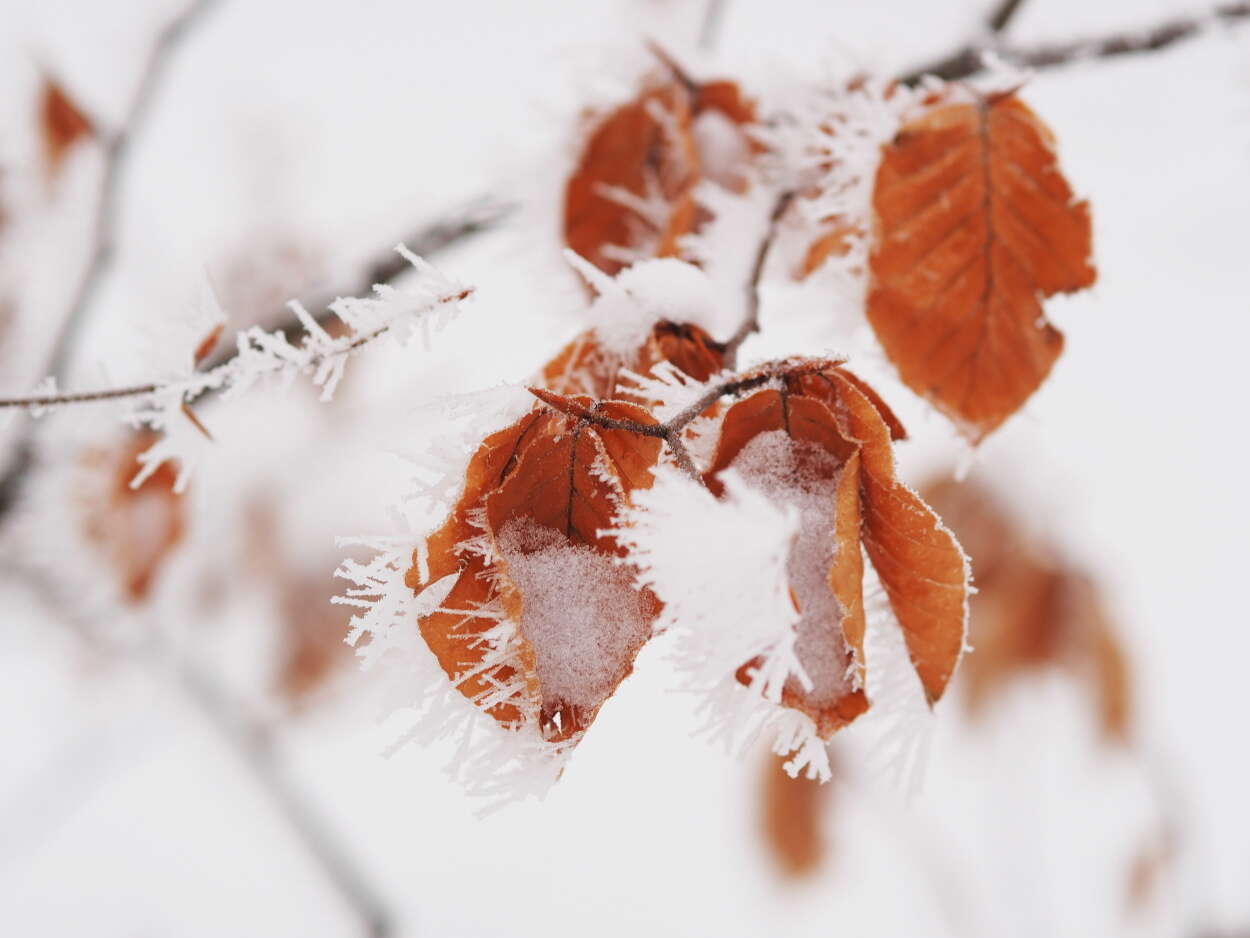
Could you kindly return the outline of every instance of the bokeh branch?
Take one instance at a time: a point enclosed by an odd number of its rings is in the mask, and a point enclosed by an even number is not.
[[[1012,45],[985,40],[972,43],[949,55],[907,72],[899,80],[906,84],[913,84],[930,75],[949,81],[960,80],[985,69],[985,53],[990,52],[1012,65],[1036,69],[1047,69],[1077,62],[1157,51],[1198,36],[1218,25],[1250,20],[1250,1],[1218,5],[1201,14],[1173,19],[1143,28],[1065,42],[1035,45]],[[1020,4],[1016,4],[1008,13],[1014,13]]]

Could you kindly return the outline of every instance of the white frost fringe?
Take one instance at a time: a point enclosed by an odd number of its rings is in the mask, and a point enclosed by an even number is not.
[[[777,505],[730,470],[721,474],[726,496],[720,499],[673,467],[661,468],[651,489],[634,493],[635,506],[624,513],[613,533],[628,549],[639,570],[638,584],[652,589],[665,605],[656,629],[672,632],[675,643],[672,657],[689,690],[705,697],[698,711],[706,717],[701,732],[724,743],[729,751],[741,755],[766,729],[774,733],[773,749],[780,755],[793,754],[786,767],[793,775],[805,770],[810,777],[828,780],[829,765],[825,746],[808,716],[780,705],[781,690],[791,677],[810,685],[794,650],[799,616],[790,598],[786,567],[791,544],[798,532],[799,517],[794,507]],[[755,658],[763,659],[748,688],[735,679],[738,667]]]
[[[403,678],[387,682],[392,689],[387,708],[405,711],[410,725],[388,750],[392,753],[412,741],[424,747],[450,740],[455,741],[455,753],[447,767],[447,774],[470,794],[488,799],[483,814],[525,797],[543,797],[560,775],[576,741],[554,744],[539,737],[535,722],[528,721],[518,730],[505,729],[460,693],[450,681],[418,632],[417,619],[438,609],[454,582],[454,575],[432,585],[418,597],[403,581],[416,544],[412,538],[342,538],[339,546],[362,546],[377,551],[367,563],[345,560],[335,574],[353,584],[335,602],[357,607],[347,642],[355,646],[365,669],[382,666]],[[515,662],[517,627],[501,618],[499,628],[482,637],[490,649],[476,673]],[[487,706],[525,689],[520,675],[480,703]]]

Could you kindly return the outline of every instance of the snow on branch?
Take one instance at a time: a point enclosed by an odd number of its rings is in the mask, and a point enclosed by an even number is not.
[[[473,290],[444,276],[401,244],[395,250],[421,275],[415,284],[400,288],[387,284],[374,285],[374,296],[359,298],[337,298],[328,308],[344,327],[333,336],[297,302],[290,304],[305,331],[301,342],[293,344],[282,331],[267,332],[256,326],[237,333],[235,355],[216,367],[169,380],[95,391],[59,393],[54,391],[19,397],[0,398],[0,409],[23,409],[36,416],[64,405],[132,398],[135,406],[128,418],[132,423],[165,432],[163,439],[139,457],[144,467],[131,484],[139,487],[165,460],[177,457],[181,462],[177,491],[184,489],[197,448],[204,446],[205,431],[186,406],[209,392],[220,392],[225,399],[237,396],[265,378],[277,378],[288,384],[299,374],[308,374],[322,391],[322,400],[330,400],[341,378],[348,357],[387,332],[406,342],[419,335],[427,342],[432,332],[446,323]]]

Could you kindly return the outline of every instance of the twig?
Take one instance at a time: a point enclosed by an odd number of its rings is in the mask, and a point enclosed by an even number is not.
[[[144,396],[163,390],[179,389],[179,394],[188,404],[206,393],[233,387],[242,376],[237,353],[211,369],[188,378],[165,384],[153,382],[117,388],[88,391],[0,398],[0,408],[34,409],[81,403],[99,402]],[[295,347],[288,344],[272,361],[273,366],[294,367],[303,371],[317,371],[336,357],[354,352],[388,332],[393,324],[389,323],[350,339],[327,340],[308,346]],[[473,292],[470,287],[431,298],[427,310],[466,299]],[[264,339],[285,338],[281,333],[266,333]],[[291,355],[306,349],[310,350],[302,360]],[[269,351],[257,342],[248,347],[261,351]],[[266,370],[275,370],[267,365]]]
[[[1156,51],[1196,36],[1219,23],[1231,23],[1250,19],[1250,1],[1218,5],[1202,15],[1177,18],[1143,29],[1061,43],[1027,46],[971,44],[945,57],[909,71],[898,79],[905,84],[914,84],[929,75],[949,81],[958,80],[976,74],[984,69],[983,53],[991,50],[1001,59],[1016,65],[1040,70],[1093,59],[1112,58],[1125,55]]]
[[[696,399],[667,421],[648,423],[611,417],[600,412],[604,401],[598,401],[587,407],[543,389],[531,387],[529,391],[545,405],[579,420],[609,429],[620,430],[660,439],[668,446],[680,468],[697,481],[701,481],[701,477],[681,437],[685,428],[722,397],[741,394],[774,380],[818,372],[836,363],[828,360],[810,359],[784,359],[757,366],[742,374],[734,375],[711,386]]]
[[[727,6],[727,0],[707,0],[699,34],[698,45],[703,52],[713,52],[717,42]]]
[[[112,264],[115,251],[119,191],[133,141],[142,129],[154,98],[173,55],[196,23],[218,0],[192,0],[185,9],[163,27],[153,42],[129,106],[119,126],[106,140],[104,147],[104,165],[99,184],[92,227],[90,254],[73,292],[68,312],[52,349],[46,373],[62,378],[72,352],[74,344],[96,291]]]
[[[759,331],[760,293],[760,283],[768,254],[777,236],[780,220],[796,195],[793,191],[783,191],[778,196],[770,216],[768,228],[758,248],[747,285],[747,312],[738,328],[725,345],[724,360],[727,368],[732,369],[736,366],[737,354],[740,347],[750,334]]]
[[[269,729],[228,698],[207,673],[185,664],[179,671],[180,685],[188,699],[248,769],[307,852],[317,863],[328,880],[362,923],[364,936],[383,938],[392,932],[391,914],[316,811],[308,804],[283,773],[275,753]]]
[[[514,205],[483,194],[423,225],[401,241],[411,252],[423,258],[428,258],[496,227],[516,210]],[[354,277],[304,304],[320,312],[312,313],[314,321],[322,324],[333,315],[329,308],[337,297],[366,295],[376,286],[389,284],[413,269],[411,265],[392,248],[393,242],[378,251]],[[283,309],[285,321],[274,330],[289,339],[295,338],[304,328],[297,317],[286,316],[289,310]],[[238,350],[228,348],[208,358],[205,368],[213,368],[235,357]]]
[[[986,21],[987,28],[991,33],[996,34],[1003,33],[1023,6],[1024,0],[1003,0],[992,10]]]
[[[174,53],[196,23],[217,0],[191,0],[187,7],[165,25],[153,42],[122,123],[104,143],[104,167],[100,178],[91,228],[91,242],[88,259],[74,288],[68,309],[52,347],[44,374],[58,376],[64,372],[96,289],[111,265],[113,257],[119,189],[133,141],[142,128],[153,98]],[[33,463],[34,431],[29,424],[16,439],[12,456],[0,477],[0,518],[4,517],[16,502],[23,477]]]

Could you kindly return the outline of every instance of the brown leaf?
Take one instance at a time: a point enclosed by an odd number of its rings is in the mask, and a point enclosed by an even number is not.
[[[1044,320],[1040,298],[1087,287],[1094,282],[1088,203],[1077,202],[1056,164],[1053,135],[1027,106],[1011,93],[972,103],[941,104],[904,126],[884,151],[872,199],[875,211],[867,317],[903,381],[949,416],[974,443],[990,433],[1023,404],[1045,378],[1062,349],[1063,335]]]
[[[293,708],[303,707],[334,673],[348,664],[354,658],[351,649],[344,640],[348,632],[350,615],[344,607],[330,602],[336,591],[332,577],[321,575],[306,575],[282,581],[281,612],[282,617],[278,668],[276,676],[277,691]]]
[[[697,230],[709,218],[694,200],[693,188],[704,177],[735,192],[745,189],[747,165],[763,149],[746,131],[757,120],[754,106],[731,81],[695,84],[662,55],[670,74],[648,80],[638,97],[604,116],[592,130],[564,193],[564,238],[569,247],[608,274],[615,275],[635,258],[680,256],[680,238]]]
[[[212,353],[216,347],[225,328],[225,322],[220,322],[207,333],[196,348],[193,354],[193,364],[197,367],[203,363]]]
[[[1093,698],[1098,723],[1108,741],[1125,742],[1132,732],[1131,679],[1127,657],[1106,614],[1095,584],[1056,554],[1054,549],[1031,538],[997,500],[981,487],[944,480],[925,487],[925,497],[938,507],[969,550],[978,589],[971,602],[971,633],[974,650],[964,667],[968,707],[975,714],[983,711],[996,692],[1019,676],[1046,667],[1063,669],[1086,684]]]
[[[716,475],[732,465],[750,484],[760,487],[776,500],[796,507],[800,513],[800,531],[786,564],[792,594],[800,619],[796,627],[796,654],[813,686],[806,690],[795,677],[788,680],[782,691],[782,704],[809,715],[823,739],[865,712],[869,705],[864,690],[862,562],[859,546],[860,514],[860,454],[856,444],[842,436],[833,413],[821,401],[770,388],[758,391],[727,409],[712,462],[704,480],[718,496],[723,488]],[[747,685],[757,662],[748,662],[738,673],[739,681]]]
[[[761,789],[761,818],[762,836],[773,860],[783,875],[794,880],[809,877],[817,871],[825,860],[828,849],[822,825],[830,808],[832,787],[802,775],[791,777],[784,769],[785,759],[770,754],[765,763]]]
[[[587,727],[607,698],[632,670],[633,660],[650,635],[650,623],[659,609],[652,595],[635,587],[633,570],[614,562],[626,553],[607,530],[633,489],[650,487],[661,440],[624,430],[611,430],[570,417],[552,423],[525,448],[514,470],[486,500],[486,521],[499,555],[503,605],[523,636],[522,658],[535,674],[540,699],[539,726],[547,740],[566,740]],[[597,405],[585,398],[571,402],[574,406],[594,407],[601,416],[647,424],[656,422],[640,407],[615,401]]]
[[[963,651],[969,590],[967,565],[958,542],[931,508],[895,476],[892,440],[904,432],[896,419],[863,382],[839,366],[792,379],[788,382],[794,390],[826,403],[844,436],[860,445],[862,462],[863,543],[902,630],[909,654],[931,704],[942,696]]]
[[[155,443],[156,435],[146,431],[133,434],[120,452],[92,454],[91,462],[109,472],[109,485],[101,499],[90,499],[86,505],[85,528],[88,539],[100,546],[119,577],[124,594],[134,604],[146,599],[162,566],[183,538],[185,529],[183,497],[174,492],[177,474],[173,464],[165,461],[139,488],[131,488],[130,483],[137,470],[137,457]]]
[[[612,248],[639,250],[644,257],[655,255],[655,246],[663,236],[674,237],[670,223],[672,208],[698,178],[698,160],[690,130],[692,116],[690,94],[679,82],[652,82],[632,101],[609,113],[594,129],[585,146],[576,169],[566,186],[564,209],[564,237],[569,247],[611,276],[628,265]],[[655,206],[664,217],[649,217],[621,201],[622,193]]]
[[[505,725],[518,726],[533,715],[543,736],[552,741],[568,740],[589,725],[602,704],[628,674],[658,609],[651,593],[634,588],[632,570],[615,562],[625,552],[605,530],[636,488],[650,486],[661,443],[657,438],[593,425],[577,416],[590,409],[617,420],[654,425],[654,419],[634,404],[543,395],[556,410],[538,407],[512,426],[487,438],[470,462],[464,492],[444,524],[415,556],[406,580],[418,593],[446,575],[457,574],[456,582],[438,610],[419,621],[423,637],[459,690]],[[489,649],[484,636],[497,626],[501,614],[517,625],[522,643],[514,664],[483,673],[482,664]],[[496,700],[498,686],[514,679],[520,670],[526,691],[510,700]]]
[[[40,94],[39,119],[45,166],[50,177],[57,173],[69,151],[77,142],[94,135],[95,131],[92,123],[70,98],[57,82],[45,76]]]
[[[831,257],[844,257],[849,251],[855,238],[862,236],[863,232],[861,227],[839,216],[834,216],[824,221],[824,231],[809,247],[799,268],[799,279],[805,278],[816,271]]]
[[[642,346],[628,359],[602,347],[593,329],[580,334],[543,368],[539,379],[545,388],[563,396],[583,395],[596,399],[628,397],[640,404],[651,403],[638,399],[636,394],[618,387],[617,378],[624,369],[645,376],[652,376],[654,367],[662,362],[669,362],[681,372],[697,381],[705,381],[724,367],[724,347],[699,326],[662,321],[657,323]]]

